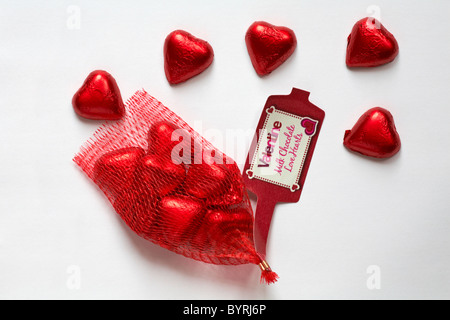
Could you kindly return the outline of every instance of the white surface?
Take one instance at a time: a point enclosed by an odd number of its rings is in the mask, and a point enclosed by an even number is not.
[[[450,298],[450,165],[450,89],[449,1],[251,1],[103,1],[0,1],[0,299],[43,299],[395,299]],[[292,86],[311,91],[311,101],[325,110],[326,116],[300,202],[277,205],[269,238],[268,261],[281,278],[277,284],[270,286],[259,285],[259,267],[252,265],[234,267],[212,266],[184,258],[140,239],[128,230],[99,191],[72,162],[72,158],[100,123],[80,120],[72,111],[71,98],[89,72],[97,69],[108,70],[116,79],[125,100],[142,87],[190,123],[201,123],[203,130],[254,130],[264,103],[269,95],[290,93]],[[383,24],[397,37],[401,55],[390,65],[367,71],[351,71],[344,66],[346,39],[355,21],[378,10]],[[348,152],[342,145],[343,132],[350,128],[362,113],[373,106],[383,106],[392,112],[403,143],[400,153],[388,161],[373,161]],[[203,74],[179,86],[171,87],[164,76],[162,48],[166,35],[178,27],[210,42],[215,52],[214,63]],[[298,46],[291,59],[267,77],[259,78],[251,66],[244,40],[245,31],[256,19],[292,28],[298,37]],[[369,290],[367,284],[372,266],[380,271],[381,289]],[[80,8],[80,29],[70,29],[74,11]]]

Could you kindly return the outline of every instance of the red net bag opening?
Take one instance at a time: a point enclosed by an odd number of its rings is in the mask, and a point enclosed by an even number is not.
[[[254,216],[249,198],[239,169],[235,162],[213,146],[196,132],[178,116],[142,89],[134,94],[127,103],[127,114],[123,119],[111,125],[104,125],[82,146],[80,151],[74,158],[75,162],[98,187],[102,190],[124,222],[138,235],[160,246],[189,258],[209,263],[222,265],[257,264],[262,269],[261,282],[274,283],[278,278],[261,255],[256,252],[253,237]]]

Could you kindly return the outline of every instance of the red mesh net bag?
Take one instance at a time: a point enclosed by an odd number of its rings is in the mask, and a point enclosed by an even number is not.
[[[278,277],[259,254],[255,250],[253,239],[253,229],[254,219],[251,206],[240,171],[236,163],[205,140],[178,116],[142,89],[131,97],[127,103],[127,114],[123,119],[111,125],[103,125],[81,148],[74,160],[90,179],[98,185],[122,219],[136,234],[162,247],[190,258],[212,264],[233,265],[252,263],[259,265],[262,271],[261,282],[274,283]]]

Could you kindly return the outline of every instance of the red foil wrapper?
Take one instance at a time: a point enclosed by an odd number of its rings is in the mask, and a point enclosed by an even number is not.
[[[297,40],[294,32],[290,29],[286,27],[276,26],[263,21],[257,21],[250,26],[246,33],[245,39],[249,55],[254,68],[258,75],[262,76],[270,73],[273,71],[286,61],[292,54],[294,52],[297,45]]]
[[[212,47],[208,42],[198,38],[187,32],[182,30],[176,30],[167,35],[164,45],[164,67],[167,80],[172,84],[177,84],[185,81],[199,74],[209,67],[213,60],[214,54]]]
[[[112,75],[105,71],[101,70],[97,70],[90,73],[79,90],[75,94],[73,97],[72,102],[74,110],[78,115],[84,118],[96,120],[117,120],[122,118],[125,113],[125,109],[123,103],[120,91],[116,82]]]
[[[346,130],[344,137],[344,146],[351,150],[369,157],[380,158],[389,158],[396,154],[400,149],[401,145],[400,138],[395,126],[392,114],[387,109],[376,107],[368,110],[361,116],[351,130]]]
[[[399,50],[398,44],[395,38],[379,21],[374,18],[367,17],[358,21],[354,26],[348,38],[347,52],[346,57],[346,63],[348,67],[376,67],[393,61],[398,54]]]

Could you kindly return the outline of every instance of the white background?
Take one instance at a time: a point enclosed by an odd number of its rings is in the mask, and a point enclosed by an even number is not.
[[[450,124],[450,18],[450,1],[333,1],[263,0],[251,1],[2,1],[0,5],[0,298],[7,299],[366,299],[450,299]],[[215,266],[193,261],[160,248],[134,235],[123,223],[102,194],[72,162],[73,156],[101,123],[83,120],[74,114],[70,100],[88,74],[95,69],[105,69],[116,78],[125,101],[137,90],[143,88],[190,123],[201,123],[203,130],[254,130],[268,95],[288,94],[294,86],[311,92],[310,100],[325,110],[326,116],[300,202],[276,206],[269,239],[268,260],[281,279],[270,287],[259,284],[260,269],[255,265]],[[375,105],[391,110],[402,141],[401,152],[389,160],[375,161],[347,151],[341,144],[345,130],[350,129],[362,113]],[[369,70],[348,70],[345,65],[346,39],[355,21],[375,13],[399,41],[400,54],[392,64]],[[164,74],[162,49],[166,35],[176,29],[183,29],[209,42],[215,50],[214,62],[204,73],[178,86],[169,86]],[[267,77],[258,77],[251,64],[244,42],[245,30],[257,19],[289,27],[297,34],[298,47],[290,59]],[[380,271],[380,289],[369,290],[367,284],[372,266]],[[79,28],[73,29],[73,15],[79,9]],[[235,160],[241,163],[246,160],[243,154]]]

